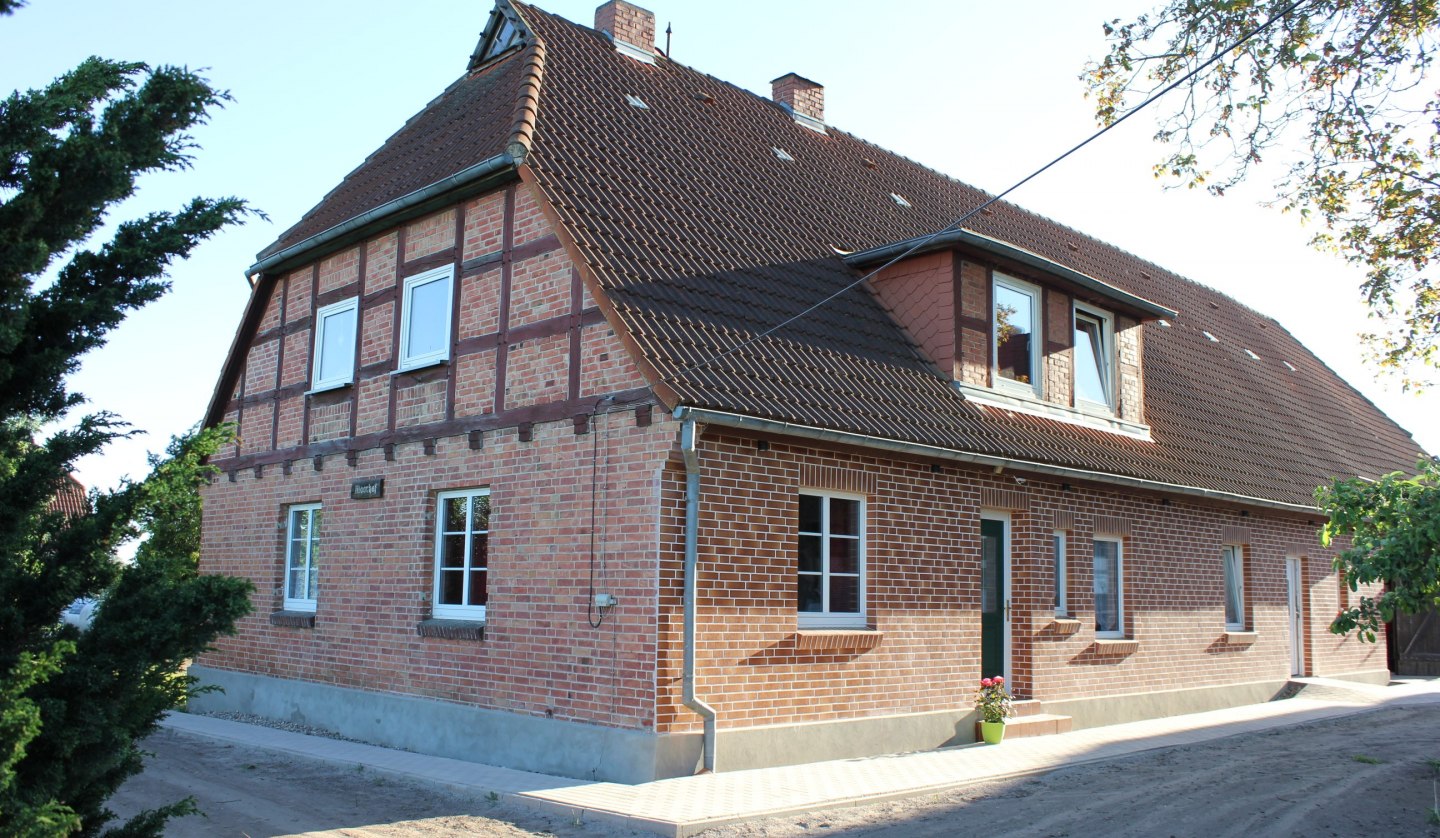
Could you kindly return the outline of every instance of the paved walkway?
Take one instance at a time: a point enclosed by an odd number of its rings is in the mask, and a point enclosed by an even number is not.
[[[533,807],[679,838],[727,823],[935,793],[969,784],[1030,774],[1168,747],[1395,706],[1440,702],[1440,680],[1414,681],[1386,688],[1322,679],[1299,679],[1306,685],[1298,698],[1222,710],[1076,731],[1064,734],[1006,741],[998,746],[973,745],[927,752],[686,777],[635,785],[582,781],[287,732],[208,717],[172,713],[161,725],[197,735],[402,775],[478,796],[493,792]]]

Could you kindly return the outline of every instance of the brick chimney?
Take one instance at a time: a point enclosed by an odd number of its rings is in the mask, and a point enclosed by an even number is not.
[[[802,121],[806,118],[822,125],[824,121],[824,86],[792,72],[772,80],[772,100],[785,107],[797,116],[797,121]]]
[[[610,35],[616,43],[618,51],[629,54],[625,46],[636,49],[648,56],[653,57],[655,49],[655,20],[652,12],[621,0],[612,0],[596,8],[595,29]]]

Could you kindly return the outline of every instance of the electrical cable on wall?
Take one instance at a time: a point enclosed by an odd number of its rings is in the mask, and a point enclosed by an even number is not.
[[[1297,0],[1261,24],[1215,52],[1213,56],[1182,77],[1150,96],[1133,108],[1003,191],[989,198],[944,227],[919,239],[897,255],[796,314],[724,350],[662,377],[660,381],[674,384],[678,378],[707,366],[769,336],[792,323],[802,319],[923,248],[941,236],[960,228],[964,223],[1102,136],[1171,91],[1190,81],[1231,52],[1304,4],[1307,0]]]

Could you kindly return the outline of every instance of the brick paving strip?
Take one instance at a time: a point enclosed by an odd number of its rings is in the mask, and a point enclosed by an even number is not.
[[[568,816],[680,838],[717,826],[757,819],[933,794],[980,782],[1017,777],[1159,749],[1405,705],[1440,704],[1440,680],[1417,681],[1387,688],[1318,678],[1306,678],[1301,697],[1228,709],[1087,729],[1056,735],[1013,740],[997,746],[971,745],[925,752],[686,777],[633,785],[576,780],[284,731],[202,716],[171,714],[161,724],[169,729],[225,741],[401,775],[478,796],[493,792],[517,803]]]

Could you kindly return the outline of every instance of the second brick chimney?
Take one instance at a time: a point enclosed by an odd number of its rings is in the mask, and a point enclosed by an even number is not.
[[[772,80],[772,100],[792,111],[800,123],[808,125],[812,121],[822,127],[824,123],[824,86],[792,72]]]
[[[648,56],[653,56],[655,48],[655,18],[652,12],[621,0],[611,0],[595,9],[595,29],[608,34],[613,38],[619,51],[624,52],[626,46],[636,49]]]

